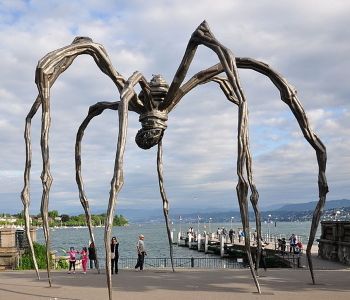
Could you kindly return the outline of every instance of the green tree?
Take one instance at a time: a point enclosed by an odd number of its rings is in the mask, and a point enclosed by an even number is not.
[[[48,216],[53,219],[54,219],[59,216],[59,214],[57,210],[53,210],[48,212]]]
[[[116,215],[113,220],[113,226],[126,226],[124,225],[128,224],[128,220],[124,217],[125,216],[119,215],[120,216]]]
[[[45,269],[47,264],[46,263],[46,246],[35,242],[33,243],[35,255],[39,269]],[[23,254],[20,260],[20,263],[19,268],[22,269],[34,269],[34,263],[30,252],[28,248],[25,253],[26,254]]]
[[[68,222],[70,220],[70,216],[66,214],[62,214],[64,215],[61,215],[61,218],[62,222]]]

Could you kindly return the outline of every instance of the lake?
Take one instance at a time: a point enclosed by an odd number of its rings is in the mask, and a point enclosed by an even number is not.
[[[124,227],[113,227],[112,236],[116,236],[120,244],[119,251],[121,258],[127,258],[136,257],[136,244],[139,234],[145,235],[145,247],[150,258],[158,258],[169,257],[169,249],[165,226],[162,224],[131,224]],[[68,250],[72,245],[79,250],[84,246],[88,247],[89,243],[89,233],[87,228],[55,228],[50,230],[51,249],[57,251],[57,255],[65,255],[62,249]],[[302,237],[303,244],[307,243],[311,222],[277,222],[275,227],[275,223],[262,223],[262,232],[266,234],[268,231],[272,235],[277,235],[281,234],[288,238],[293,233]],[[198,252],[174,245],[174,257],[200,257],[209,256],[202,252]],[[103,241],[104,235],[104,227],[93,228],[96,241],[96,246],[99,252],[99,257],[104,256],[104,245]],[[215,232],[218,227],[225,227],[228,231],[231,227],[231,223],[199,223],[199,231]],[[198,223],[192,224],[187,223],[181,225],[182,232],[186,232],[189,227],[193,227],[195,232],[198,228]],[[37,234],[37,242],[44,243],[44,238],[42,229],[38,229]],[[180,229],[180,224],[173,225],[174,238],[175,240]],[[233,223],[232,226],[236,232],[243,226],[239,223]],[[317,239],[320,235],[320,225],[316,237]],[[253,222],[251,230],[254,231]]]

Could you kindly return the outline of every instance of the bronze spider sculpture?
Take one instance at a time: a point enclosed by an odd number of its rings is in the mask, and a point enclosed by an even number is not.
[[[123,185],[123,159],[125,148],[128,120],[128,110],[138,113],[142,127],[136,135],[136,144],[146,150],[158,144],[157,163],[158,178],[169,242],[171,260],[173,255],[171,242],[168,216],[169,206],[163,183],[162,140],[167,125],[168,115],[186,94],[199,85],[212,81],[217,82],[228,100],[238,106],[238,146],[237,167],[238,183],[236,188],[243,228],[247,237],[249,232],[248,205],[248,187],[250,191],[250,200],[254,209],[257,232],[257,254],[261,248],[261,225],[258,204],[259,195],[253,180],[252,169],[252,160],[249,147],[248,114],[247,102],[239,80],[237,68],[251,69],[267,76],[280,91],[281,98],[290,108],[296,119],[305,138],[315,150],[319,169],[318,181],[319,191],[319,200],[314,213],[306,252],[313,284],[315,281],[311,257],[311,249],[325,202],[328,189],[325,173],[327,156],[325,146],[311,129],[304,110],[296,95],[296,91],[284,78],[265,63],[248,58],[234,57],[231,51],[221,44],[210,31],[205,20],[194,32],[190,39],[183,58],[170,86],[165,81],[160,75],[155,75],[149,83],[140,72],[136,72],[127,80],[115,70],[103,46],[94,42],[89,38],[77,37],[72,44],[49,53],[39,61],[36,71],[36,82],[39,93],[26,119],[25,133],[26,149],[26,162],[24,176],[24,186],[21,196],[24,207],[26,231],[29,243],[34,259],[37,276],[40,278],[34,255],[33,246],[29,232],[29,207],[30,199],[29,188],[31,161],[31,141],[30,136],[31,120],[41,105],[42,109],[41,145],[43,164],[41,177],[43,188],[41,207],[44,233],[47,247],[48,279],[51,287],[49,255],[48,205],[49,201],[49,193],[52,182],[50,170],[48,137],[50,125],[50,89],[60,74],[68,68],[76,57],[82,54],[91,55],[102,72],[112,79],[120,94],[120,101],[112,102],[99,102],[90,107],[88,114],[78,130],[75,149],[76,177],[81,202],[85,212],[91,240],[94,241],[88,200],[84,191],[81,173],[81,143],[84,132],[91,119],[100,114],[106,109],[118,110],[119,120],[119,131],[113,178],[112,179],[106,220],[104,241],[105,245],[107,282],[110,300],[112,297],[112,289],[109,244],[117,196]],[[205,45],[217,54],[219,63],[196,74],[182,85],[198,45]],[[257,255],[256,264],[254,269],[249,239],[245,239],[245,247],[252,276],[259,293],[261,292],[257,276],[257,267],[259,263],[259,255]],[[138,83],[142,89],[138,96],[135,92],[134,87]],[[227,77],[218,77],[223,72]]]

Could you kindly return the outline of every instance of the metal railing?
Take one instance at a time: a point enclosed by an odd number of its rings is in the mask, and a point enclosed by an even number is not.
[[[234,259],[227,258],[205,257],[201,258],[193,257],[187,258],[174,258],[173,260],[175,268],[186,268],[209,269],[239,269],[247,267],[243,262],[238,262]],[[146,257],[144,263],[145,267],[150,268],[171,268],[171,262],[170,258],[150,258]],[[136,258],[119,258],[119,268],[126,269],[133,269],[136,264],[137,260]]]
[[[301,259],[300,255],[302,254],[297,254],[285,252],[282,252],[276,255],[285,261],[288,261],[290,267],[295,268],[301,268]]]

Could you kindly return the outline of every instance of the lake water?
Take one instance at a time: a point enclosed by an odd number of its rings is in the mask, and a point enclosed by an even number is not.
[[[121,227],[113,227],[112,236],[117,236],[120,243],[119,250],[121,258],[127,258],[136,257],[136,244],[139,234],[145,235],[145,247],[150,258],[158,258],[169,257],[169,249],[165,225],[161,224],[130,224],[129,226]],[[57,255],[65,255],[62,249],[68,250],[72,245],[79,250],[84,246],[88,247],[89,241],[89,233],[87,228],[58,228],[50,230],[51,249],[57,251]],[[288,238],[292,233],[302,237],[303,244],[307,243],[311,222],[281,222],[276,224],[272,223],[268,224],[262,223],[262,232],[266,234],[269,232],[272,235],[282,234]],[[208,257],[202,252],[198,252],[174,245],[174,257]],[[93,228],[96,241],[96,246],[99,252],[99,257],[104,256],[104,245],[103,241],[104,235],[104,227]],[[231,223],[215,223],[207,224],[199,223],[199,231],[215,232],[218,227],[225,227],[228,231],[231,227]],[[198,228],[198,224],[190,224],[181,224],[181,230],[186,232],[189,227],[193,227],[195,232]],[[44,243],[44,238],[42,229],[38,229],[37,234],[37,242]],[[174,238],[175,240],[180,229],[180,224],[173,225]],[[239,223],[233,223],[232,226],[236,232],[243,226]],[[320,237],[320,227],[316,238]],[[254,231],[253,224],[250,225]]]

